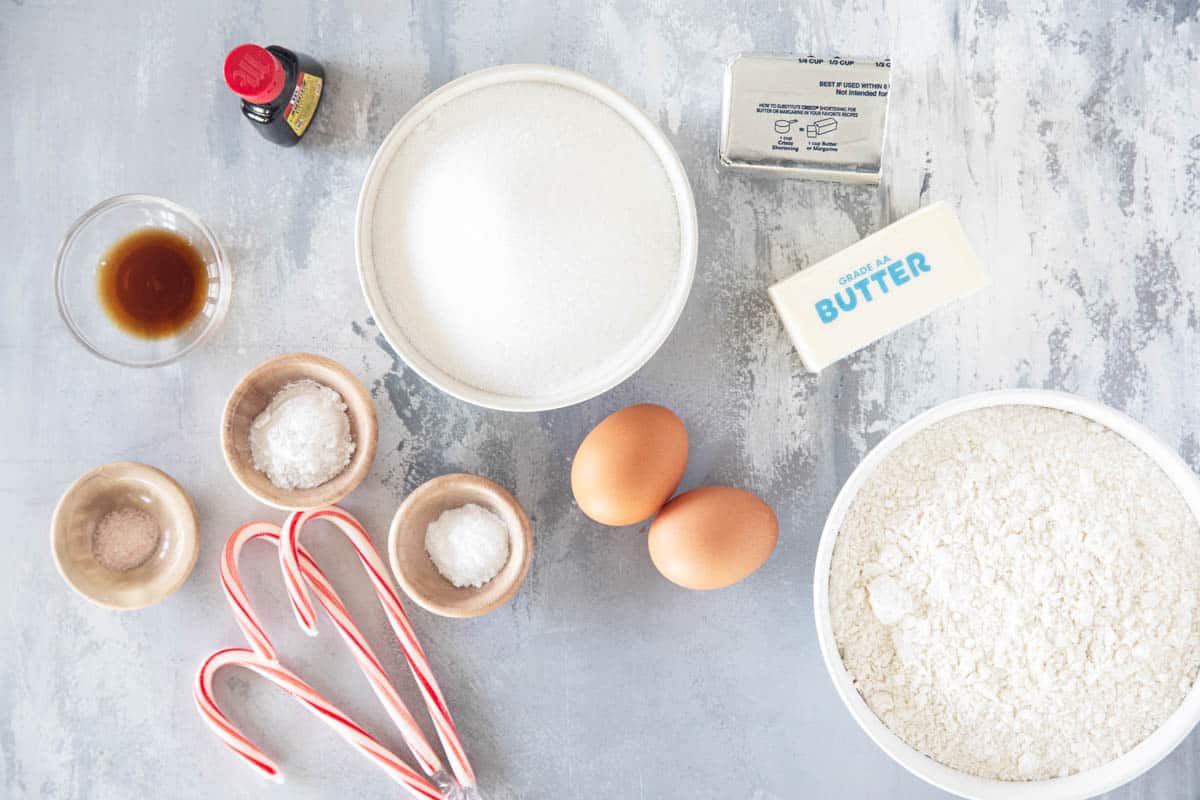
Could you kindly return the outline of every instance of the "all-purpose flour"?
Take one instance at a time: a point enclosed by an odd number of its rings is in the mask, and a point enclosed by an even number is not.
[[[583,390],[617,369],[650,338],[681,278],[681,235],[677,201],[665,168],[647,141],[615,110],[583,92],[549,83],[531,81],[480,88],[447,103],[411,132],[387,170],[376,203],[372,233],[373,256],[386,304],[412,346],[437,367],[472,387],[509,396],[557,396]]]
[[[978,775],[1004,779],[1038,779],[1074,773],[1115,759],[1152,733],[1182,701],[1200,670],[1200,531],[1180,494],[1150,459],[1122,437],[1077,415],[1033,407],[1009,406],[962,413],[920,433],[891,453],[858,495],[840,529],[832,562],[829,589],[833,627],[844,663],[869,707],[903,740],[943,764]]]

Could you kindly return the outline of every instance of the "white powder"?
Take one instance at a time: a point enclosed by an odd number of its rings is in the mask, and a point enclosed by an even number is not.
[[[373,258],[386,305],[412,346],[434,365],[470,386],[508,396],[557,396],[592,388],[598,377],[610,374],[650,337],[681,277],[680,225],[676,199],[663,164],[640,134],[612,108],[578,91],[549,83],[523,82],[482,88],[449,102],[412,132],[389,166],[376,201],[372,237]]]
[[[942,764],[986,777],[1024,781],[1065,775],[1113,761],[1153,732],[1180,704],[1200,670],[1200,616],[1195,612],[1200,582],[1200,530],[1179,493],[1149,457],[1116,433],[1076,415],[1034,407],[1009,406],[963,413],[923,431],[891,453],[854,501],[837,538],[829,585],[832,622],[842,659],[869,707],[896,735]]]
[[[283,386],[273,397],[267,408],[254,419],[249,434],[252,459],[256,469],[265,473],[275,486],[287,490],[313,488],[331,479],[344,470],[355,450],[345,404],[337,392],[313,380],[300,380]]]
[[[509,533],[503,521],[494,513],[476,504],[472,503],[445,511],[427,527],[425,540],[426,550],[441,575],[457,587],[482,586],[497,575],[509,558]]]

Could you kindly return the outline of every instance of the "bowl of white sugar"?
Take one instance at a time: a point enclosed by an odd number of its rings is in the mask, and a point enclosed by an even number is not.
[[[1090,400],[1054,391],[1012,390],[969,395],[921,414],[885,438],[853,472],[830,510],[818,551],[814,579],[814,606],[820,648],[835,687],[856,721],[888,755],[926,782],[964,797],[988,800],[1085,798],[1111,790],[1148,770],[1179,744],[1200,720],[1200,611],[1200,485],[1188,465],[1149,430],[1122,414]]]
[[[385,138],[368,169],[358,203],[356,249],[360,279],[371,314],[388,342],[412,369],[444,392],[477,405],[509,411],[537,411],[567,406],[596,396],[632,375],[658,350],[679,318],[691,287],[697,252],[696,212],[688,178],[675,151],[662,131],[627,99],[605,85],[573,71],[544,65],[509,65],[474,72],[440,88],[415,105]]]

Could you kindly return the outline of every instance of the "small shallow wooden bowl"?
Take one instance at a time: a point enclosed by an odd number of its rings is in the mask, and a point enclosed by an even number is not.
[[[91,470],[73,483],[59,500],[51,522],[51,547],[57,569],[70,587],[82,596],[98,605],[119,610],[139,609],[161,601],[181,586],[193,570],[198,551],[198,523],[193,501],[177,482],[165,473],[148,465],[132,462],[114,462]],[[155,553],[143,564],[124,572],[111,571],[96,561],[92,549],[92,538],[101,519],[110,512],[122,508],[135,508],[152,515],[161,530],[161,540]]]
[[[532,553],[532,529],[524,509],[507,490],[486,478],[465,474],[448,474],[428,481],[407,497],[396,512],[389,532],[388,551],[392,570],[399,584],[412,600],[427,610],[442,616],[460,618],[480,616],[498,608],[514,596],[527,575]],[[440,574],[425,549],[425,536],[428,525],[444,511],[473,502],[494,513],[503,521],[509,532],[509,559],[497,575],[481,587],[456,587]]]
[[[234,388],[224,408],[221,431],[222,447],[226,463],[238,483],[250,494],[263,503],[283,510],[304,510],[322,507],[338,502],[355,489],[365,479],[375,455],[378,435],[376,412],[369,394],[358,379],[343,366],[325,357],[304,353],[292,353],[269,359],[249,371]],[[254,467],[250,449],[249,432],[252,422],[267,406],[277,391],[285,385],[303,379],[313,380],[336,391],[345,403],[355,450],[348,465],[341,473],[319,486],[302,490],[287,490],[276,487],[265,474]]]

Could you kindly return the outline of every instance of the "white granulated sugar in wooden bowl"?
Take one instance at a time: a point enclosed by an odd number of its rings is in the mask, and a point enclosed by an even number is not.
[[[1144,740],[1180,705],[1200,671],[1200,529],[1182,496],[1152,460],[1125,438],[1082,416],[1034,406],[1001,406],[965,412],[922,430],[889,454],[856,496],[838,533],[829,578],[831,624],[845,667],[868,706],[901,740],[949,767],[988,778],[1030,780],[1069,775],[1110,762]]]

